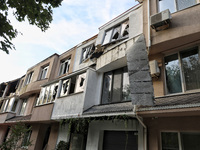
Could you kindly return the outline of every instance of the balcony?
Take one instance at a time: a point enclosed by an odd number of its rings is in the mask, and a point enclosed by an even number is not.
[[[15,116],[16,114],[17,113],[10,112],[6,112],[4,113],[0,113],[0,123],[4,123],[6,120],[11,118]]]
[[[53,108],[53,103],[49,103],[49,104],[42,105],[34,107],[33,110],[32,115],[30,121],[49,121],[51,118],[51,116]]]

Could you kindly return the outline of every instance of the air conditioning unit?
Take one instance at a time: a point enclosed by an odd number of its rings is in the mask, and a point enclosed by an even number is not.
[[[160,70],[158,66],[158,62],[155,60],[151,60],[153,61],[149,61],[150,71],[152,77],[158,77],[160,74]]]
[[[167,10],[165,10],[150,17],[150,23],[151,27],[157,31],[159,31],[169,28],[170,24],[171,16],[171,14],[168,8]]]

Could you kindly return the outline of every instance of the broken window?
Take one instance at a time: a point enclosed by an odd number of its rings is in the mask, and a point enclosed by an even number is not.
[[[50,86],[49,88],[49,86],[45,88],[44,97],[42,104],[46,104],[47,102],[48,97],[49,93]]]
[[[108,72],[104,74],[103,90],[102,93],[102,104],[113,103],[124,101],[128,101],[132,100],[130,98],[129,81],[129,78],[127,70],[127,67],[126,67],[119,69]]]
[[[117,41],[121,40],[128,37],[129,35],[129,21],[126,21],[117,26],[110,29],[111,30],[106,31],[102,45],[103,45]]]
[[[62,87],[60,95],[61,97],[64,96],[75,93],[80,92],[82,92],[84,90],[86,75],[86,73],[81,74],[76,76],[74,76],[68,79],[64,80],[63,81]]]
[[[94,44],[92,44],[88,46],[84,48],[83,47],[82,53],[82,57],[81,62],[82,62],[90,57],[93,52],[94,52],[95,48]]]
[[[76,88],[75,92],[77,93],[78,92],[84,91],[85,81],[86,77],[86,73],[84,73],[82,74],[77,76]]]
[[[49,66],[45,66],[47,67],[43,67],[40,74],[40,78],[39,79],[41,80],[46,78]]]
[[[30,72],[27,76],[26,78],[25,85],[29,84],[32,78],[33,74],[33,72]]]
[[[58,83],[54,83],[56,84],[52,84],[48,86],[41,88],[40,94],[38,100],[37,98],[36,106],[45,104],[50,103],[54,101],[56,97],[58,88]]]
[[[0,111],[1,113],[6,112],[7,107],[9,102],[9,98],[8,100],[3,100],[1,103],[1,107]]]
[[[61,61],[60,67],[59,76],[65,74],[69,71],[70,63],[71,58],[69,58],[63,61]]]
[[[62,87],[60,96],[64,96],[68,95],[69,91],[70,80],[68,79],[66,80],[64,80],[62,84]]]

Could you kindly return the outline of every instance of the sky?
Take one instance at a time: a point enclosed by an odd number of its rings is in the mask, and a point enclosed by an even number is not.
[[[29,24],[28,21],[23,22],[19,22],[13,17],[15,16],[10,15],[10,20],[12,24],[16,29],[23,34],[18,34],[17,38],[12,41],[15,46],[16,50],[11,50],[10,54],[6,54],[6,53],[0,50],[0,83],[10,81],[19,78],[25,74],[28,69],[51,55],[55,53],[59,54],[59,55],[85,40],[97,34],[98,34],[98,28],[104,24],[122,13],[138,3],[133,0],[63,0],[61,7],[53,9],[53,20],[49,28],[46,32],[42,32],[40,29],[35,26]]]

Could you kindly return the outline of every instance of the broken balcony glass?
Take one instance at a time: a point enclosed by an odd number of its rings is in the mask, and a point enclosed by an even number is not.
[[[84,90],[85,81],[86,77],[86,73],[84,73],[82,74],[77,77],[76,88],[75,92],[80,92]]]
[[[69,91],[70,80],[68,79],[66,80],[64,80],[62,86],[61,92],[60,96],[64,96],[68,95]]]

